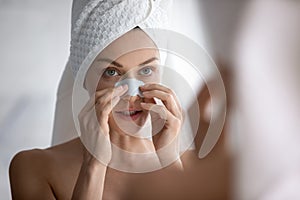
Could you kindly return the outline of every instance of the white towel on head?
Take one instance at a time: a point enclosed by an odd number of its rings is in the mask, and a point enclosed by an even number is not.
[[[71,45],[69,62],[74,75],[76,74],[84,60],[96,47],[99,49],[103,49],[110,43],[119,37],[137,26],[141,28],[168,28],[168,10],[173,0],[84,0],[85,5],[79,1],[74,1],[73,6],[72,28],[71,39]]]
[[[122,1],[110,0],[73,0],[72,6],[71,29],[71,42],[73,45],[71,48],[71,54],[68,61],[57,93],[57,99],[54,123],[53,130],[52,145],[63,143],[78,136],[75,127],[72,114],[72,97],[74,78],[71,74],[76,75],[79,65],[84,60],[77,59],[75,55],[84,55],[88,52],[80,52],[84,49],[80,49],[80,44],[75,45],[73,41],[78,40],[81,34],[87,31],[87,25],[85,25],[91,18],[92,13],[100,9],[99,6],[106,3],[120,2],[118,8],[125,11],[124,9],[128,9],[133,12],[130,6],[137,6],[134,4],[142,4],[146,5],[150,12],[140,24],[141,28],[144,26],[153,27],[169,28],[170,13],[173,2],[172,0],[126,0]],[[89,40],[82,40],[87,42],[87,51],[93,47],[88,45],[92,39],[92,41],[96,39],[94,34],[94,37],[89,36]],[[94,19],[94,28],[100,26],[95,23],[104,17],[98,12],[97,19]],[[105,31],[103,27],[98,27],[99,30]],[[133,29],[138,23],[132,25]],[[126,5],[123,9],[120,5]],[[117,14],[116,20],[120,19]],[[72,30],[77,29],[77,33]],[[79,63],[74,66],[74,62]],[[136,15],[130,15],[134,18]],[[126,33],[123,28],[123,34]],[[96,33],[101,35],[100,31]],[[108,14],[102,13],[106,16]],[[91,21],[89,25],[92,26]],[[148,7],[152,5],[154,7]]]

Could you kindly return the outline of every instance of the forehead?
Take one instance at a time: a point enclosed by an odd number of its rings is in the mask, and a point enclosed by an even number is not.
[[[109,45],[98,55],[96,59],[101,58],[110,58],[111,60],[115,60],[126,54],[137,52],[137,50],[146,49],[151,49],[153,50],[158,48],[156,46],[150,37],[144,32],[140,29],[133,29],[120,37],[113,42]]]
[[[157,47],[150,37],[140,29],[135,29],[130,31],[123,35],[119,38],[114,41],[98,54],[92,64],[89,68],[86,74],[85,79],[85,86],[90,85],[94,86],[100,79],[101,81],[101,76],[105,68],[109,66],[109,62],[100,62],[98,61],[103,59],[107,60],[116,61],[124,66],[122,69],[127,70],[132,70],[130,69],[137,66],[141,63],[154,57],[159,59],[160,57]]]

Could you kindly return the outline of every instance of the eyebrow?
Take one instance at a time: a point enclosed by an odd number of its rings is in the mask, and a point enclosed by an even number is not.
[[[96,60],[98,61],[96,62],[105,62],[115,65],[117,67],[122,68],[123,66],[123,65],[119,63],[108,58],[100,58]],[[156,57],[153,57],[139,64],[138,66],[143,66],[156,60],[160,60]]]
[[[96,60],[98,61],[96,62],[107,62],[107,63],[115,65],[117,67],[121,68],[124,66],[119,63],[108,58],[100,58]]]

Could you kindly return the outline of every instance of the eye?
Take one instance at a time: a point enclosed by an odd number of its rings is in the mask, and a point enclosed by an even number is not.
[[[105,76],[110,77],[116,76],[120,75],[118,71],[114,69],[110,68],[109,68],[105,70],[104,73]]]
[[[153,71],[151,67],[146,67],[142,69],[139,71],[140,76],[141,75],[148,76],[152,74]]]

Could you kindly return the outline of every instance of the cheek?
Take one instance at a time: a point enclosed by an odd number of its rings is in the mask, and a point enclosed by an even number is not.
[[[101,90],[106,88],[110,88],[114,87],[115,83],[115,81],[104,80],[102,77],[98,82],[97,86],[97,90]]]
[[[150,76],[148,77],[144,77],[138,78],[145,83],[159,83],[160,81],[160,77],[159,73],[155,73]]]

